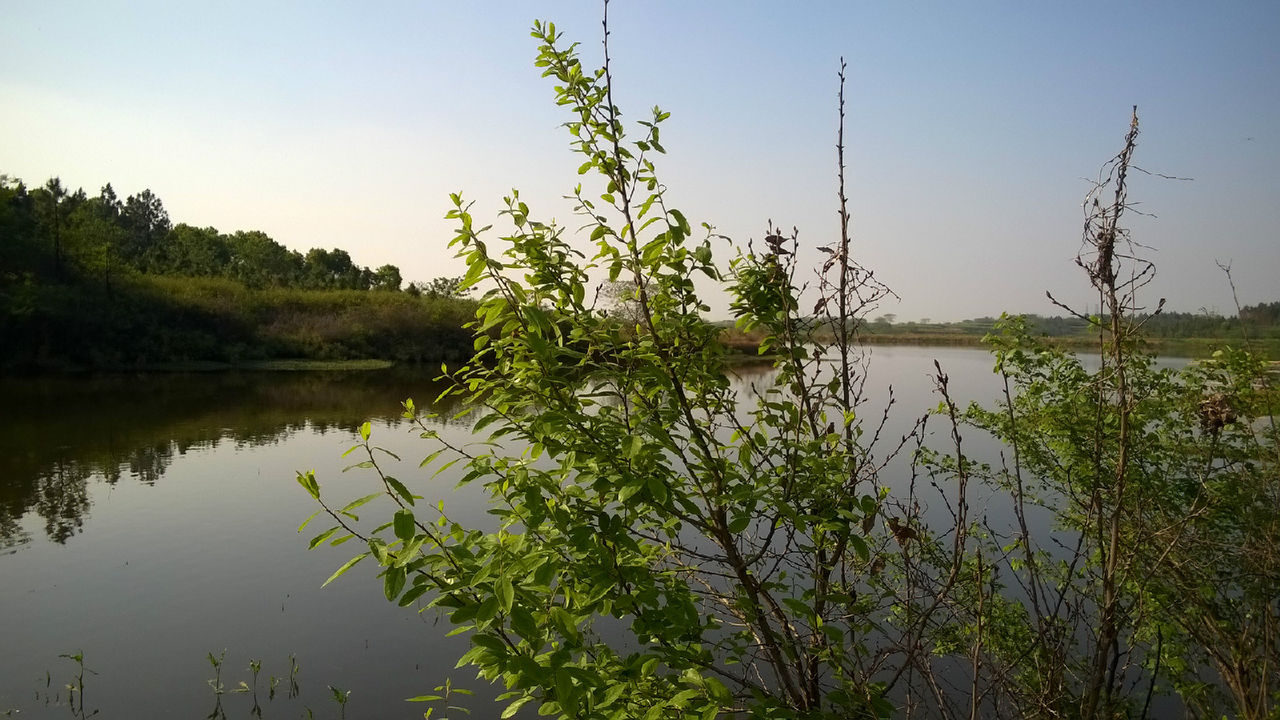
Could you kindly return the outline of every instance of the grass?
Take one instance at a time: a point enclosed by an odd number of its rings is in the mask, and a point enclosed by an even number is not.
[[[466,360],[472,354],[472,337],[461,325],[474,318],[475,303],[464,300],[425,297],[390,291],[323,291],[273,288],[253,289],[226,279],[134,276],[106,286],[89,282],[46,283],[24,286],[0,305],[0,334],[12,341],[0,345],[0,370],[112,370],[165,369],[189,371],[228,369],[362,369],[387,367],[390,363],[417,363]]]

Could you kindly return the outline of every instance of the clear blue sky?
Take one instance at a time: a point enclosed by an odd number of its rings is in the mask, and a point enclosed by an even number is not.
[[[655,103],[672,112],[663,135],[669,154],[659,167],[673,205],[739,241],[761,237],[767,220],[800,229],[802,241],[823,245],[837,232],[834,155],[836,68],[842,54],[849,64],[847,145],[853,226],[860,258],[903,297],[882,310],[907,318],[958,319],[1008,311],[1054,313],[1043,292],[1084,304],[1091,300],[1084,277],[1072,264],[1080,239],[1080,201],[1102,162],[1119,150],[1132,104],[1139,106],[1143,130],[1136,162],[1151,171],[1195,178],[1189,183],[1138,177],[1131,196],[1157,218],[1134,218],[1135,239],[1151,246],[1160,271],[1148,297],[1167,296],[1173,309],[1232,311],[1229,289],[1213,261],[1231,261],[1245,304],[1280,297],[1280,2],[771,3],[614,1],[610,9],[618,101],[633,119]],[[581,43],[585,63],[600,61],[600,4],[585,2],[375,3],[6,2],[0,36],[0,171],[38,185],[54,175],[93,194],[108,181],[123,195],[150,188],[162,198],[173,220],[230,231],[260,229],[291,248],[345,247],[361,265],[399,264],[408,280],[461,272],[446,248],[448,193],[462,190],[487,215],[514,186],[539,214],[576,226],[562,197],[579,179],[548,81],[533,67],[532,19],[550,19]]]

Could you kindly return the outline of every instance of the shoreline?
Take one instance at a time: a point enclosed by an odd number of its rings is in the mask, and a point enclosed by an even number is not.
[[[0,371],[0,378],[14,378],[57,375],[68,376],[108,373],[210,373],[233,372],[347,372],[376,371],[410,367],[430,367],[436,370],[444,359],[409,362],[377,358],[334,360],[298,358],[275,359],[232,362],[227,361],[197,360],[139,364],[134,366],[93,366],[55,365]],[[984,348],[983,337],[968,335],[881,335],[867,334],[858,338],[861,343],[869,346],[938,347]],[[1182,339],[1154,338],[1146,340],[1156,355],[1164,357],[1204,358],[1220,347],[1240,343],[1220,338],[1190,338]],[[775,355],[758,353],[759,344],[740,338],[725,344],[724,359],[729,366],[753,365],[771,363]],[[1073,337],[1047,337],[1048,343],[1068,349],[1087,350],[1096,348],[1097,338]],[[1280,371],[1280,360],[1272,358],[1280,354],[1280,341],[1271,339],[1249,341],[1257,350],[1266,355],[1271,366]]]

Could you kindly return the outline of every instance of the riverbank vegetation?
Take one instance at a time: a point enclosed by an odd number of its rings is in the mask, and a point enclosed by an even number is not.
[[[225,234],[184,224],[172,226],[160,200],[148,190],[120,201],[108,183],[95,198],[80,190],[68,192],[56,177],[38,188],[28,188],[22,181],[0,176],[0,338],[0,369],[121,369],[194,362],[241,363],[274,359],[426,361],[460,360],[470,356],[471,339],[461,326],[473,317],[475,304],[462,297],[455,280],[444,278],[403,288],[399,269],[391,264],[372,269],[355,265],[346,251],[313,249],[305,254],[289,250],[257,230]]]
[[[1241,307],[1234,315],[1226,316],[1215,313],[1186,313],[1163,311],[1157,314],[1140,313],[1133,319],[1144,326],[1144,341],[1155,354],[1198,358],[1209,357],[1217,349],[1246,342],[1253,348],[1272,357],[1280,357],[1280,301]],[[894,313],[885,313],[858,325],[859,341],[869,345],[984,346],[990,335],[997,332],[1000,318],[984,317],[951,322],[940,322],[924,319],[917,321],[900,321]],[[1023,316],[1028,333],[1055,347],[1085,351],[1096,351],[1098,342],[1097,327],[1086,317],[1030,315]],[[745,333],[726,323],[722,339],[728,348],[748,353],[759,347],[761,333]]]
[[[556,226],[540,222],[516,192],[507,197],[502,239],[490,239],[462,197],[454,196],[455,246],[469,267],[465,284],[487,283],[475,323],[477,358],[447,379],[472,412],[481,442],[458,446],[434,431],[412,400],[404,408],[430,444],[424,467],[463,467],[462,483],[484,484],[494,526],[465,528],[442,507],[423,504],[419,482],[386,475],[368,423],[353,449],[376,492],[343,506],[322,493],[322,478],[305,471],[297,479],[332,521],[310,544],[360,539],[362,551],[333,575],[372,557],[388,601],[431,606],[472,641],[459,663],[502,687],[506,718],[525,708],[558,718],[1100,718],[1169,716],[1275,718],[1280,700],[1280,434],[1267,408],[1276,394],[1256,355],[1227,348],[1181,372],[1156,368],[1144,339],[1142,286],[1152,270],[1123,224],[1138,129],[1136,108],[1121,152],[1105,166],[1089,196],[1080,262],[1104,312],[1086,321],[1100,359],[1092,370],[1013,317],[995,324],[992,348],[1005,399],[991,407],[959,407],[945,368],[936,367],[937,405],[906,438],[888,435],[884,413],[868,406],[866,330],[887,290],[852,257],[844,179],[843,67],[839,108],[839,227],[815,282],[819,303],[799,295],[811,272],[796,265],[797,236],[768,228],[764,243],[722,267],[712,258],[710,225],[700,232],[666,199],[656,168],[665,113],[658,108],[627,126],[612,98],[607,19],[603,68],[587,69],[551,24],[535,23],[539,67],[553,82],[586,181],[574,193],[595,252],[589,261]],[[725,283],[739,328],[774,359],[776,372],[746,393],[735,393],[725,379],[725,353],[691,280],[697,274]],[[588,262],[634,285],[635,323],[593,306]],[[1003,443],[997,457],[973,458],[964,438],[978,432]]]
[[[433,362],[465,359],[471,352],[471,337],[461,327],[474,315],[474,302],[452,298],[435,298],[401,292],[275,288],[254,289],[231,279],[138,275],[118,277],[109,288],[76,280],[56,283],[25,283],[8,289],[6,314],[0,324],[6,342],[0,354],[0,367],[11,369],[122,369],[171,366],[200,361],[239,365],[273,359],[349,360],[371,358],[404,362]]]
[[[160,198],[147,189],[122,201],[109,183],[94,197],[82,190],[68,191],[57,177],[32,188],[19,179],[0,175],[0,339],[0,371],[212,367],[278,367],[263,361],[378,360],[388,362],[461,361],[472,355],[470,334],[462,327],[473,318],[476,305],[466,300],[458,277],[404,285],[398,267],[389,264],[373,269],[356,265],[344,249],[291,251],[259,231],[222,232],[181,223],[172,224]],[[1156,352],[1206,357],[1223,344],[1248,336],[1259,347],[1280,355],[1280,302],[1242,307],[1235,318],[1212,314],[1162,313],[1141,318]],[[941,345],[977,345],[994,329],[994,317],[950,323],[898,322],[893,314],[883,314],[857,328],[862,343]],[[1089,349],[1097,340],[1086,318],[1028,316],[1029,331],[1064,347]],[[763,335],[722,324],[720,343],[739,363],[757,358]],[[633,282],[624,280],[603,285],[604,303],[621,318],[634,325],[638,303]]]

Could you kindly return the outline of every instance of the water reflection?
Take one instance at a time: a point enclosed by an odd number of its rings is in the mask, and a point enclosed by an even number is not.
[[[423,408],[444,388],[433,380],[434,368],[358,372],[313,372],[145,374],[0,380],[0,550],[11,550],[32,542],[31,532],[21,520],[30,514],[42,520],[44,537],[62,545],[82,531],[91,509],[89,483],[100,482],[113,486],[125,479],[152,486],[161,480],[177,457],[229,443],[238,449],[271,445],[297,432],[353,432],[363,421],[394,421],[400,417],[400,401],[412,395]],[[920,356],[938,354],[913,348],[877,348],[873,374],[897,383],[895,398],[905,410],[891,430],[901,435],[922,410],[937,403],[925,375],[903,377],[902,367],[920,365]],[[981,351],[952,351],[951,364],[961,362],[962,386],[982,398],[991,389],[990,359]],[[732,372],[740,388],[767,382],[774,370],[766,364],[737,366]],[[446,418],[457,408],[436,407]]]
[[[419,614],[387,603],[368,563],[321,591],[320,583],[356,552],[349,546],[305,549],[317,526],[299,536],[295,528],[317,507],[292,480],[293,471],[314,467],[329,497],[346,500],[377,490],[376,476],[341,470],[352,460],[340,458],[364,420],[375,422],[375,440],[405,459],[387,468],[425,497],[424,507],[445,501],[451,517],[470,527],[494,522],[480,487],[454,488],[458,476],[431,477],[417,462],[435,447],[398,422],[400,399],[412,395],[422,408],[442,389],[425,372],[208,374],[0,381],[0,539],[13,553],[1,558],[0,617],[19,619],[5,626],[5,652],[0,654],[0,716],[10,707],[36,716],[49,711],[31,707],[32,689],[67,675],[59,654],[81,647],[95,672],[88,700],[107,717],[202,716],[219,703],[229,717],[252,715],[250,695],[210,696],[208,654],[227,648],[226,687],[252,680],[244,662],[264,657],[262,678],[293,676],[293,653],[305,667],[300,698],[263,696],[265,715],[298,718],[307,704],[321,717],[337,715],[327,685],[353,690],[351,717],[405,717],[422,711],[403,702],[450,678],[479,693],[470,705],[492,711],[496,691],[453,667],[470,642],[465,636],[444,637],[450,626],[432,613]],[[958,401],[994,399],[997,389],[989,355],[981,351],[945,348],[874,348],[864,417],[877,421],[893,384],[896,403],[885,437],[893,440],[912,429],[917,414],[939,402],[927,377],[936,356],[952,378]],[[741,393],[768,384],[773,371],[767,367],[737,367],[733,386]],[[468,443],[470,419],[442,431],[454,445]],[[979,439],[966,432],[967,451],[980,456]]]
[[[91,509],[89,483],[98,481],[114,486],[123,479],[152,486],[161,480],[177,456],[230,443],[238,449],[271,445],[296,432],[354,431],[364,420],[389,421],[399,418],[401,400],[412,395],[422,408],[444,388],[429,379],[438,373],[425,369],[349,373],[309,372],[117,375],[87,378],[0,379],[0,549],[12,550],[33,540],[22,519],[30,514],[41,518],[46,538],[62,545],[82,530]],[[452,412],[452,407],[439,407],[442,414]]]

